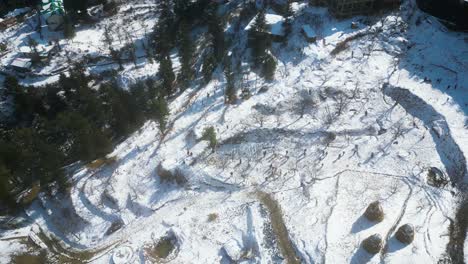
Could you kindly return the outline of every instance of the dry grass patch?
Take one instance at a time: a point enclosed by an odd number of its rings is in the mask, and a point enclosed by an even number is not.
[[[97,169],[105,165],[110,165],[116,162],[116,157],[106,157],[104,158],[98,159],[92,162],[87,165],[87,168],[92,169]]]
[[[258,192],[257,194],[260,201],[268,210],[271,223],[273,230],[278,241],[278,244],[282,254],[288,264],[301,264],[300,259],[297,255],[294,247],[289,237],[288,231],[284,222],[281,209],[278,203],[270,194],[262,192]]]
[[[208,215],[208,222],[213,222],[217,220],[218,218],[218,214],[216,213],[212,213]]]
[[[164,260],[164,261],[168,261],[172,258],[169,256],[175,256],[177,252],[176,252],[178,248],[176,238],[172,236],[167,236],[162,238],[161,238],[158,242],[152,245],[150,245],[144,248],[145,255],[151,260],[156,262],[158,263]]]

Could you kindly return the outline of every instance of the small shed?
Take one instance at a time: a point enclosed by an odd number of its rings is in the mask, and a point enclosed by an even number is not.
[[[32,65],[31,59],[25,58],[16,58],[11,62],[10,67],[14,70],[18,72],[23,73],[31,71]]]
[[[302,28],[302,33],[306,39],[309,43],[315,43],[317,40],[317,36],[314,30],[308,25],[303,25]]]
[[[284,41],[285,37],[284,25],[285,19],[282,15],[278,15],[272,11],[271,11],[267,13],[266,12],[265,17],[266,23],[269,29],[268,32],[261,32],[270,36],[273,41],[279,42]],[[249,23],[245,28],[245,30],[250,31],[255,23],[257,16],[255,16]]]

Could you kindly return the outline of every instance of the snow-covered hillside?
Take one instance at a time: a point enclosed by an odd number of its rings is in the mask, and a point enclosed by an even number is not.
[[[0,231],[0,263],[9,263],[14,255],[40,252],[40,247],[46,249],[48,258],[63,263],[290,263],[436,263],[447,256],[452,237],[450,227],[460,203],[466,202],[468,139],[468,35],[446,30],[437,20],[422,13],[408,0],[400,10],[377,17],[335,20],[325,8],[311,7],[303,1],[294,4],[293,31],[285,44],[275,42],[272,53],[279,60],[274,82],[264,82],[255,72],[245,69],[244,83],[253,95],[232,106],[224,103],[225,78],[219,68],[208,86],[190,88],[170,102],[169,132],[162,137],[154,122],[148,122],[137,132],[120,144],[107,156],[116,158],[114,163],[93,169],[79,164],[72,167],[73,186],[67,196],[49,197],[43,195],[26,211],[24,228]],[[107,18],[95,26],[80,28],[72,42],[63,41],[61,54],[35,76],[24,79],[24,83],[38,85],[56,80],[59,72],[68,66],[66,54],[73,54],[72,60],[86,54],[94,57],[107,56],[102,39],[104,25],[124,23],[133,16],[143,18],[127,25],[127,30],[140,32],[143,39],[142,23],[152,28],[157,19],[147,4],[141,3],[127,13],[124,5],[115,17]],[[127,64],[119,76],[123,84],[155,75],[158,65],[141,58],[138,65]],[[9,41],[14,49],[0,59],[1,64],[6,65],[16,56],[29,31],[26,23],[2,33],[0,39]],[[362,249],[360,243],[372,234],[381,234],[385,249],[373,256]],[[381,202],[386,217],[379,223],[370,222],[363,215],[367,205],[376,200]],[[242,45],[246,40],[247,32],[236,32],[230,52],[243,55],[234,59],[244,62],[248,60],[248,50]],[[414,241],[407,246],[395,239],[396,230],[407,222],[415,227]],[[323,22],[315,29],[319,36],[317,43],[308,43],[301,33],[301,26],[318,20]],[[204,129],[211,126],[215,128],[219,145],[214,153],[208,146],[208,142],[200,140]],[[439,168],[451,182],[447,185],[434,186],[427,177],[431,168]],[[89,73],[96,74],[116,65],[101,65],[88,66]],[[341,52],[331,55],[339,43],[358,34]],[[351,22],[357,22],[358,29],[351,29]],[[164,250],[159,247],[163,242],[169,245]]]

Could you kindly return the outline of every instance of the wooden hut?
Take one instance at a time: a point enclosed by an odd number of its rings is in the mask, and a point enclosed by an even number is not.
[[[285,40],[285,33],[284,26],[285,18],[282,16],[275,13],[271,11],[271,12],[265,14],[265,17],[266,23],[268,27],[268,31],[266,32],[257,32],[260,33],[265,34],[269,36],[273,41],[277,42],[281,42]],[[249,31],[253,30],[253,26],[257,17],[256,15],[249,23],[246,27],[245,30]]]

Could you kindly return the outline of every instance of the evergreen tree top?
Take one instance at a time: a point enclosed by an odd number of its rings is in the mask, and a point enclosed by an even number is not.
[[[64,9],[63,0],[42,0],[41,5],[41,13],[44,14],[50,15],[53,14],[62,14],[64,13]]]
[[[255,19],[253,26],[254,31],[259,32],[266,32],[269,30],[268,26],[266,22],[266,14],[264,9],[262,9],[258,14]]]

